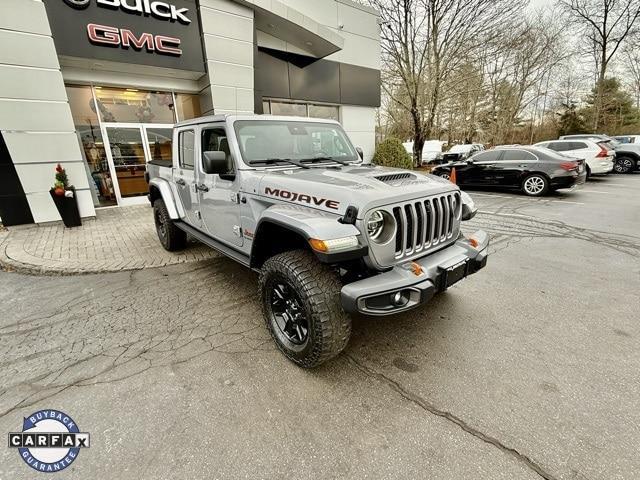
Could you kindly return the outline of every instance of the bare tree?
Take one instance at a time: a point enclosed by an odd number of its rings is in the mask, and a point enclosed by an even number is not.
[[[597,130],[600,125],[600,113],[605,79],[609,66],[628,38],[634,31],[640,18],[640,0],[558,0],[558,2],[573,19],[595,59],[597,67],[597,91],[593,129]]]
[[[532,137],[535,120],[539,109],[546,110],[546,98],[552,73],[561,63],[564,58],[562,47],[562,28],[552,19],[541,15],[533,19],[529,19],[520,26],[510,30],[510,38],[501,40],[500,45],[502,49],[499,54],[491,57],[487,63],[485,75],[487,80],[489,95],[483,123],[490,143],[494,144],[515,142],[518,129],[522,129],[522,118],[526,112],[530,117],[528,138]]]
[[[628,73],[631,87],[635,101],[635,105],[637,109],[640,109],[640,35],[638,35],[638,39],[633,43],[629,43],[625,49],[625,55],[624,64],[625,68]]]
[[[380,12],[383,21],[381,30],[383,70],[382,85],[385,95],[389,97],[391,104],[387,110],[390,116],[398,115],[397,108],[407,113],[412,121],[414,139],[414,160],[419,161],[425,139],[423,130],[424,94],[424,83],[428,66],[427,49],[428,27],[426,13],[421,7],[420,0],[401,0],[397,1],[371,0],[372,5]]]
[[[414,144],[414,161],[419,164],[425,140],[436,131],[441,106],[445,95],[443,88],[460,66],[472,59],[484,48],[487,41],[500,36],[515,24],[528,0],[368,0],[380,12],[383,20],[382,35],[383,62],[385,73],[383,87],[386,94],[410,116],[413,128]]]

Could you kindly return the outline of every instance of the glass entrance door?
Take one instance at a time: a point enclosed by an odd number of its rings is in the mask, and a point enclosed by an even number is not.
[[[145,175],[147,163],[152,160],[172,160],[172,125],[110,124],[103,124],[103,134],[107,156],[117,198],[119,205],[133,205],[146,203],[146,196],[148,192],[148,186],[145,179]]]

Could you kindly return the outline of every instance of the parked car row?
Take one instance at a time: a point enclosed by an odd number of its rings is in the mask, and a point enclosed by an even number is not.
[[[598,143],[594,140],[566,139],[536,143],[535,146],[547,148],[567,156],[584,159],[586,163],[586,167],[587,179],[593,174],[605,174],[613,172],[616,155],[614,150],[608,147],[603,143]]]
[[[623,144],[615,138],[600,134],[581,134],[579,135],[569,135],[560,137],[561,140],[589,140],[594,141],[614,151],[616,155],[614,169],[618,173],[630,173],[636,170],[640,167],[640,143],[636,143],[640,136],[632,135],[625,137],[618,137],[628,140]]]
[[[550,149],[538,146],[510,146],[500,147],[474,155],[466,160],[447,163],[436,167],[431,173],[451,180],[452,173],[455,168],[456,183],[462,187],[495,187],[520,190],[527,195],[537,197],[545,195],[550,191],[565,188],[571,188],[586,181],[587,171],[584,159],[571,158]]]
[[[484,144],[465,144],[455,145],[446,152],[443,153],[443,146],[446,142],[435,140],[431,140],[424,143],[421,159],[421,165],[435,165],[460,160],[464,160],[476,154],[485,150]],[[414,142],[409,142],[403,143],[404,148],[409,154],[413,156],[414,148]]]

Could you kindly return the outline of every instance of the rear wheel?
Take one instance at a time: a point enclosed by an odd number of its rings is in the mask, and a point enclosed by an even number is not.
[[[297,250],[276,255],[266,261],[261,271],[259,283],[264,316],[268,328],[279,350],[291,361],[304,368],[313,368],[336,356],[347,346],[351,332],[351,320],[341,307],[340,298],[341,285],[336,274],[326,266],[319,263],[309,251]]]
[[[587,164],[586,169],[586,180],[589,180],[591,176],[591,170],[589,166]]]
[[[187,234],[175,226],[169,214],[163,199],[160,198],[155,200],[153,207],[154,209],[154,220],[158,237],[163,247],[168,251],[177,251],[185,248],[187,241]]]
[[[526,177],[523,182],[522,187],[523,192],[527,195],[537,197],[545,195],[549,190],[549,183],[548,179],[544,176],[540,174],[533,174]]]
[[[615,172],[622,174],[631,173],[635,168],[635,164],[634,160],[628,157],[619,157],[616,161],[614,168]]]

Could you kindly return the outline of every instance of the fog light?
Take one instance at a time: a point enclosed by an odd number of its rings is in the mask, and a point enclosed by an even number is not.
[[[394,306],[400,307],[404,306],[408,303],[408,299],[405,297],[401,291],[391,295],[391,300]]]

